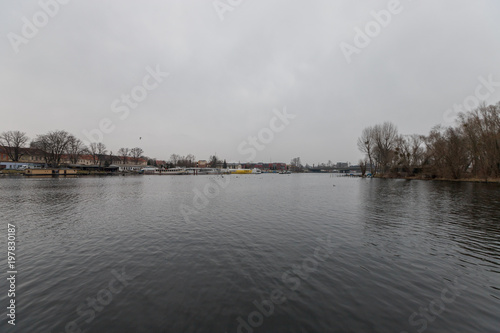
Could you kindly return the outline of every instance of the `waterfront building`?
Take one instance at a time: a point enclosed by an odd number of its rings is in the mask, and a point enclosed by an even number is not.
[[[87,170],[108,167],[112,165],[116,165],[120,171],[139,171],[147,165],[147,160],[143,158],[123,157],[111,155],[97,155],[83,154],[78,156],[76,162],[70,158],[70,155],[61,155],[60,166],[65,167],[78,168]],[[0,147],[0,169],[13,170],[18,169],[24,166],[28,166],[30,168],[44,168],[48,166],[45,160],[45,153],[39,149],[29,148],[20,148],[22,155],[19,161],[15,162],[10,159],[4,147]],[[161,161],[165,164],[167,162]]]
[[[4,147],[0,147],[0,164],[2,167],[2,169],[10,170],[19,168],[26,165],[32,168],[37,167],[43,167],[46,165],[43,156],[43,152],[38,149],[28,148],[20,148],[20,152],[22,155],[19,161],[15,162],[10,159]]]

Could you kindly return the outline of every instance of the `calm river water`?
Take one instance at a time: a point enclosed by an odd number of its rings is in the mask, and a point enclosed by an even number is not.
[[[500,332],[500,185],[482,184],[346,178],[327,175],[266,175],[216,176],[142,176],[94,178],[0,179],[0,206],[2,262],[0,305],[3,309],[0,332],[213,332]],[[7,222],[17,226],[17,254],[16,327],[7,324],[6,243]]]

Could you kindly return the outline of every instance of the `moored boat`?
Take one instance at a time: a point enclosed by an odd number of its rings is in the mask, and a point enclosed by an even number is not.
[[[159,168],[153,167],[144,167],[146,168],[142,168],[140,171],[141,174],[158,174],[160,173]]]
[[[161,171],[161,174],[168,175],[182,175],[187,174],[187,170],[184,168],[171,168],[169,169],[168,169]]]

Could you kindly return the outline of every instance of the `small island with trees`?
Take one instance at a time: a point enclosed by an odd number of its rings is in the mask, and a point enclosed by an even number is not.
[[[471,111],[459,114],[455,125],[450,127],[434,126],[428,135],[420,135],[416,134],[406,135],[399,134],[396,126],[390,122],[386,122],[363,129],[362,133],[357,142],[358,148],[366,157],[360,163],[362,174],[368,173],[376,177],[419,179],[434,179],[500,182],[500,102],[494,105],[483,104]]]

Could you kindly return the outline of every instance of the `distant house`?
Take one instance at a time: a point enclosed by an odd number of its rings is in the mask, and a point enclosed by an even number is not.
[[[79,155],[76,161],[72,161],[71,156],[66,154],[61,156],[60,165],[63,166],[70,166],[73,168],[87,169],[108,168],[112,165],[116,166],[121,171],[140,171],[140,169],[147,165],[147,160],[143,158],[122,157],[111,155],[105,155],[95,156],[88,154]],[[40,167],[46,167],[45,156],[44,152],[38,149],[30,148],[21,148],[22,155],[23,154],[18,162],[14,162],[9,158],[5,148],[0,146],[0,164],[2,169],[17,169],[22,166],[26,165],[31,168]],[[156,161],[163,164],[167,163],[164,161]]]
[[[112,164],[118,166],[118,170],[121,172],[126,171],[139,171],[146,166],[147,166],[147,159],[142,158],[122,157]],[[158,165],[158,160],[157,163]]]
[[[242,165],[243,164],[237,163],[227,163],[227,168],[230,169],[239,169],[243,168]]]
[[[156,165],[159,167],[166,167],[167,163],[165,160],[156,160]]]

